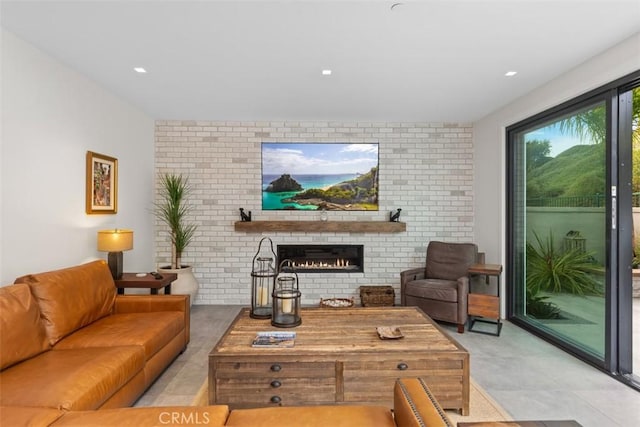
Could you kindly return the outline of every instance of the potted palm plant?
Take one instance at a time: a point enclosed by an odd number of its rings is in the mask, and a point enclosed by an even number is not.
[[[187,199],[192,190],[187,178],[179,174],[166,173],[160,176],[160,201],[155,203],[155,216],[168,227],[171,244],[171,265],[159,268],[159,272],[176,273],[179,277],[172,285],[172,292],[176,294],[190,294],[192,304],[200,287],[192,271],[192,266],[182,265],[182,255],[185,249],[193,240],[197,226],[187,221],[187,217],[192,208]]]

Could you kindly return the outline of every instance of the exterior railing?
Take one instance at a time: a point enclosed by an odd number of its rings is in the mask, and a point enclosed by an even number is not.
[[[527,199],[527,206],[530,207],[605,207],[606,196],[599,194],[595,195],[584,196],[562,197],[535,198]],[[632,207],[640,207],[640,193],[632,193]]]
[[[598,194],[585,196],[537,198],[527,199],[527,206],[530,207],[604,207],[606,199],[604,195]],[[634,203],[637,203],[639,198],[635,197]]]

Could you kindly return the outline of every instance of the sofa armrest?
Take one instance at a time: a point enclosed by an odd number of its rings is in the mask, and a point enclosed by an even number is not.
[[[448,418],[443,410],[435,399],[423,380],[419,378],[401,378],[396,381],[394,388],[394,416],[397,427],[417,427],[421,426],[438,427],[453,427],[454,425]]]
[[[178,311],[184,313],[184,317],[186,337],[186,341],[185,346],[190,341],[190,295],[117,295],[115,300],[114,309],[114,314],[129,313],[155,312],[164,311]]]
[[[408,282],[415,280],[425,279],[425,267],[419,267],[421,268],[416,268],[403,271],[400,274],[401,288],[400,286],[401,300],[401,305],[404,306],[406,305],[405,287]]]

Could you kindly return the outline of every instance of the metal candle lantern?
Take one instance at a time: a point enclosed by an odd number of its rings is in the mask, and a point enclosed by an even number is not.
[[[301,294],[299,290],[299,281],[291,260],[283,260],[279,267],[279,272],[276,278],[273,294],[273,313],[271,323],[273,326],[286,328],[287,327],[294,327],[301,324],[300,309],[300,300]]]
[[[251,275],[252,280],[251,293],[251,306],[250,317],[258,319],[266,319],[271,317],[272,313],[272,294],[277,273],[275,268],[276,264],[276,255],[273,249],[273,243],[270,238],[266,237],[260,240],[258,250],[253,259]],[[271,248],[262,248],[263,241],[268,241]]]

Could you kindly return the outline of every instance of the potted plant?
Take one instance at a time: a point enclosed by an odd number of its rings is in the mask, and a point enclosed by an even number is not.
[[[159,272],[176,273],[179,277],[172,285],[172,292],[178,294],[190,294],[192,304],[200,287],[193,273],[191,266],[182,265],[182,255],[185,249],[193,240],[197,226],[187,221],[187,217],[193,207],[186,201],[192,190],[187,178],[179,174],[166,173],[160,176],[160,201],[155,203],[155,215],[160,221],[168,226],[171,244],[171,265],[159,268]]]
[[[534,235],[538,248],[528,241],[526,245],[527,264],[526,287],[535,296],[540,291],[555,293],[566,293],[578,295],[603,295],[602,286],[595,276],[604,274],[603,268],[595,264],[591,253],[583,251],[578,248],[571,248],[567,250],[558,250],[555,245],[553,235],[550,231],[548,238],[544,242],[534,231]]]

